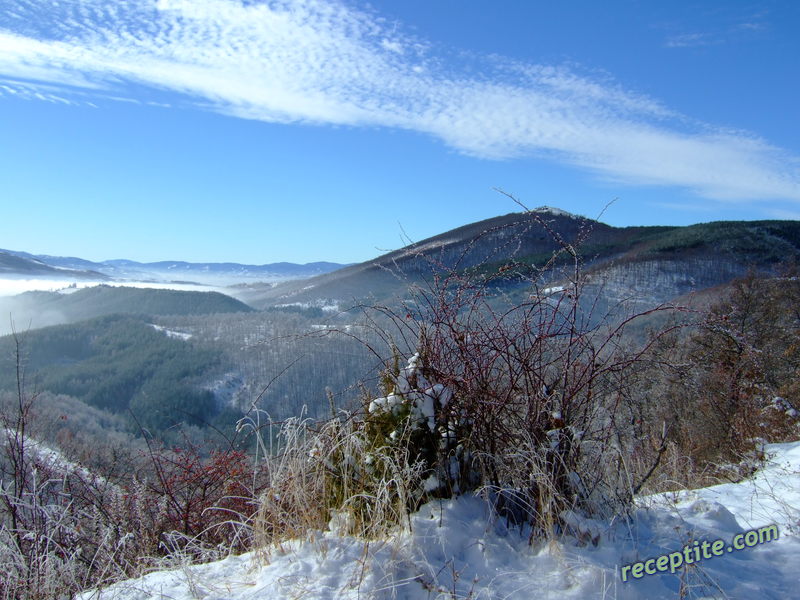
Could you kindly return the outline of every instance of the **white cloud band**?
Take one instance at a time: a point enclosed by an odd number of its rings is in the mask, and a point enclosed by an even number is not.
[[[626,184],[682,186],[706,197],[724,200],[773,199],[800,200],[800,171],[796,157],[745,133],[716,131],[706,126],[694,126],[651,99],[561,68],[520,64],[496,58],[472,59],[481,68],[480,78],[439,60],[422,41],[395,33],[373,15],[330,0],[282,0],[267,2],[245,2],[230,0],[68,1],[57,4],[36,0],[11,0],[12,8],[0,17],[0,76],[8,87],[19,79],[85,92],[124,96],[126,81],[183,94],[198,104],[229,115],[273,122],[303,122],[401,128],[431,135],[462,152],[485,158],[538,156],[588,169],[602,177]]]

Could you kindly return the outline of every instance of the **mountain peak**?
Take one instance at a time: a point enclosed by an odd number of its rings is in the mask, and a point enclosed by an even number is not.
[[[555,216],[561,216],[576,219],[580,218],[576,215],[567,211],[555,207],[545,206],[541,206],[531,211],[535,213],[540,213],[549,214]]]

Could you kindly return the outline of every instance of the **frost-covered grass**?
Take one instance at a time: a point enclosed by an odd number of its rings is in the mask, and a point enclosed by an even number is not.
[[[427,503],[410,517],[410,528],[398,528],[378,541],[367,541],[331,531],[335,526],[263,550],[210,563],[154,573],[80,596],[81,600],[205,599],[210,600],[376,598],[420,599],[437,598],[609,598],[632,599],[675,598],[796,598],[798,580],[797,556],[800,551],[800,442],[768,445],[769,462],[751,478],[739,483],[638,498],[628,519],[576,520],[574,531],[529,544],[529,532],[492,515],[485,500],[473,495]],[[694,539],[727,540],[752,527],[775,523],[781,538],[768,544],[705,560],[673,574],[659,574],[623,583],[619,574],[621,565],[675,551]],[[595,546],[590,540],[594,533],[600,533]]]

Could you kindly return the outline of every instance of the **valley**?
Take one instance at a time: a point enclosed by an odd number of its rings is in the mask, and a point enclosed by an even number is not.
[[[138,552],[172,557],[193,551],[198,562],[221,558],[220,548],[250,549],[261,534],[268,548],[308,529],[328,528],[330,535],[393,539],[392,528],[427,502],[449,498],[454,515],[481,512],[469,499],[482,493],[509,530],[546,527],[540,519],[557,519],[561,538],[596,545],[608,519],[640,493],[703,486],[726,477],[738,482],[760,467],[762,443],[795,440],[800,430],[800,392],[794,376],[800,364],[796,307],[800,293],[794,262],[800,253],[800,221],[715,222],[684,227],[614,227],[547,207],[470,224],[361,263],[306,277],[272,279],[274,268],[260,280],[243,266],[225,265],[226,286],[203,281],[206,266],[175,268],[191,282],[119,280],[119,260],[98,280],[82,279],[101,267],[74,259],[38,257],[42,265],[2,275],[49,283],[52,270],[86,267],[61,287],[0,297],[0,310],[9,315],[7,335],[0,337],[0,411],[6,436],[0,467],[9,475],[15,461],[48,474],[42,505],[69,496],[78,508],[68,526],[80,528],[92,503],[112,503],[119,512],[103,514],[103,536],[84,539],[119,570],[109,581],[137,574]],[[534,468],[555,497],[548,514],[531,509],[539,489],[524,482]],[[136,528],[146,532],[144,546],[121,559],[106,546],[123,544]],[[336,522],[340,485],[350,490],[347,523]],[[237,515],[235,542],[219,534],[228,524],[217,509]],[[68,548],[72,529],[55,530]],[[528,443],[543,455],[518,453]],[[403,496],[386,495],[400,484]]]
[[[613,227],[546,206],[529,213],[514,213],[457,228],[357,265],[275,263],[261,267],[234,264],[142,263],[121,260],[98,263],[76,259],[3,252],[6,278],[74,269],[74,278],[58,291],[35,291],[0,297],[0,311],[11,318],[1,326],[8,334],[12,325],[23,340],[30,378],[41,390],[72,395],[94,407],[118,413],[128,411],[130,402],[142,412],[135,417],[163,432],[182,421],[200,425],[199,415],[229,428],[256,405],[278,420],[302,414],[320,419],[330,412],[329,394],[338,407],[354,407],[361,385],[374,390],[382,362],[374,353],[393,320],[371,321],[365,309],[382,306],[393,313],[405,310],[410,291],[449,273],[486,282],[496,306],[522,301],[534,291],[557,298],[568,282],[575,261],[559,244],[576,248],[582,273],[583,311],[597,321],[619,321],[632,314],[676,301],[691,307],[693,296],[721,298],[726,285],[750,271],[773,275],[800,254],[800,223],[788,221],[720,222],[681,227]],[[140,399],[155,387],[160,391],[150,401],[158,405],[175,393],[201,410],[187,422],[175,405],[173,420],[152,417]],[[144,365],[160,361],[157,346],[188,365],[159,373]],[[166,274],[192,280],[195,290],[169,289],[189,284],[163,280]],[[82,276],[99,273],[106,279],[85,287]],[[119,372],[128,372],[137,383],[116,382]],[[198,292],[222,278],[233,284]],[[6,369],[2,387],[11,390],[14,381]],[[103,335],[126,353],[103,347]],[[127,278],[135,273],[143,276],[133,287]],[[5,337],[3,354],[8,360],[10,337]],[[170,380],[184,387],[179,393]]]

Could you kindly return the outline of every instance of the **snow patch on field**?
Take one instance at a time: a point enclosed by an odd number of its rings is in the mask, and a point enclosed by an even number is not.
[[[798,582],[797,558],[800,544],[800,443],[767,445],[770,462],[750,480],[697,490],[640,498],[629,520],[601,521],[586,519],[575,513],[568,519],[576,535],[566,534],[554,541],[529,543],[529,533],[492,516],[485,501],[472,495],[428,504],[411,517],[411,531],[400,531],[384,541],[368,542],[323,531],[266,552],[232,556],[218,562],[153,573],[102,590],[83,594],[82,599],[152,600],[161,599],[248,600],[302,598],[307,600],[472,598],[477,599],[663,599],[678,597],[683,589],[692,598],[759,598],[776,599],[796,597]],[[622,582],[620,572],[622,565],[676,551],[696,539],[729,541],[737,533],[765,524],[777,524],[781,538],[770,543],[704,560],[674,574],[665,573]],[[591,530],[595,540],[579,534],[582,529]]]

